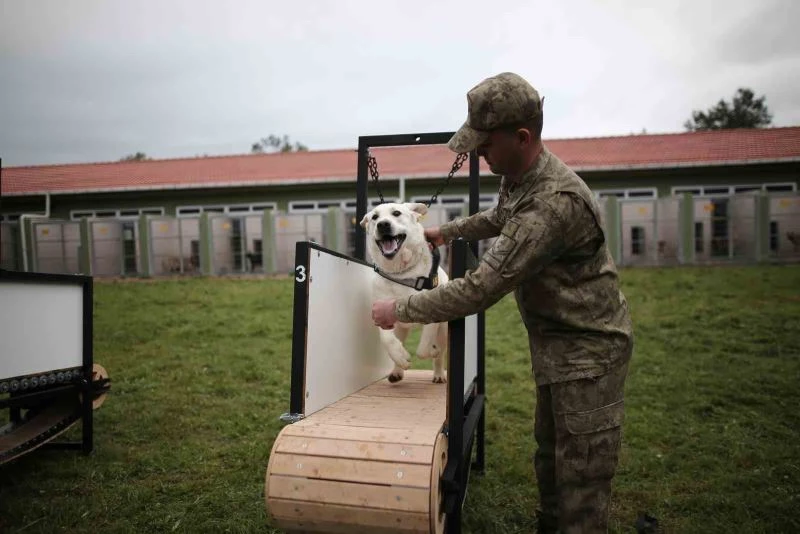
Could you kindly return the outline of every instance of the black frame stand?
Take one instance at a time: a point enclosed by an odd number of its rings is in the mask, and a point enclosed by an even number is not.
[[[477,376],[467,394],[463,392],[465,348],[465,318],[449,321],[449,350],[450,360],[447,385],[448,405],[447,422],[443,430],[448,437],[448,459],[441,481],[445,498],[446,532],[453,534],[461,534],[461,513],[465,498],[471,467],[482,473],[485,467],[485,315],[482,311],[478,315]],[[434,133],[367,136],[359,137],[358,150],[356,220],[361,220],[368,211],[368,166],[369,148],[376,147],[427,145],[445,145],[455,132]],[[451,255],[451,278],[462,277],[477,265],[478,243],[457,240],[452,243]],[[474,150],[469,156],[469,215],[479,212],[480,183],[479,178],[479,159]],[[355,258],[365,261],[366,233],[360,225],[356,225]],[[475,462],[471,464],[473,445],[475,445]]]
[[[93,402],[96,394],[109,389],[108,378],[93,384],[93,279],[89,276],[0,270],[0,283],[11,282],[62,285],[77,285],[81,287],[83,296],[82,319],[82,365],[77,368],[54,369],[28,376],[3,378],[1,382],[11,386],[8,397],[0,400],[0,409],[9,409],[11,422],[17,424],[22,423],[21,410],[30,408],[38,409],[60,397],[67,395],[76,399],[76,412],[59,424],[69,426],[80,418],[82,422],[82,437],[80,441],[61,441],[47,442],[39,445],[46,448],[80,450],[85,454],[90,454],[93,450]],[[31,441],[29,447],[21,446],[25,449],[37,447],[37,442]],[[48,438],[47,433],[37,437],[37,441]],[[19,454],[12,451],[6,451],[12,458]],[[78,394],[82,394],[82,400],[77,402]],[[60,427],[53,427],[52,431],[60,431]]]

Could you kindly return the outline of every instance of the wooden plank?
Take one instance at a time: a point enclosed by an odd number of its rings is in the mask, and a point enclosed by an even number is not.
[[[272,464],[272,475],[281,475],[359,483],[423,488],[429,489],[431,481],[431,466],[393,462],[312,456],[297,454],[277,454]]]
[[[402,409],[402,407],[380,409],[372,409],[367,406],[343,406],[339,407],[329,407],[324,414],[320,413],[316,420],[321,423],[327,421],[338,416],[343,416],[362,417],[377,420],[382,422],[389,421],[394,421],[399,427],[407,425],[409,421],[413,422],[422,419],[441,423],[445,420],[443,411],[437,412],[430,412],[421,410],[407,409]]]
[[[433,446],[390,443],[382,443],[322,438],[301,436],[283,435],[276,439],[275,452],[284,453],[300,453],[312,456],[324,456],[381,461],[390,461],[431,465],[433,450]]]
[[[395,391],[399,392],[403,391],[424,392],[432,394],[441,394],[446,395],[446,384],[442,383],[424,382],[411,382],[405,380],[392,384],[387,381],[377,382],[354,392],[356,394],[369,394],[378,391]]]
[[[403,397],[383,396],[364,396],[352,395],[347,398],[347,401],[326,407],[325,411],[346,408],[364,407],[372,411],[378,411],[382,409],[391,409],[407,411],[411,409],[433,414],[435,413],[442,414],[446,413],[446,407],[444,403],[439,403],[434,399],[416,398],[411,401]]]
[[[302,502],[274,499],[269,502],[270,512],[282,527],[288,529],[341,533],[395,532],[399,533],[428,532],[430,519],[428,514],[362,508],[347,506]]]
[[[306,501],[320,503],[345,505],[392,510],[427,513],[430,506],[429,493],[427,489],[385,486],[299,478],[271,474],[269,483],[268,494],[269,499],[282,499]]]
[[[399,390],[387,389],[385,390],[374,390],[367,392],[360,392],[351,394],[348,398],[373,398],[380,397],[403,398],[407,398],[410,394],[409,390]],[[439,399],[443,402],[446,402],[441,393],[431,391],[421,390],[419,391],[413,391],[414,397],[431,401]]]
[[[335,408],[328,408],[324,414],[320,413],[316,420],[321,423],[335,421],[339,418],[360,418],[364,420],[373,420],[378,421],[382,424],[393,424],[400,428],[405,427],[409,424],[423,424],[427,422],[435,426],[443,423],[445,414],[441,411],[433,412],[421,410],[404,409],[399,407],[372,408],[368,406],[342,406]]]
[[[404,398],[380,396],[376,397],[366,397],[352,396],[347,398],[347,402],[340,402],[327,407],[309,417],[323,417],[325,413],[338,410],[347,409],[363,409],[369,412],[375,412],[381,409],[393,409],[397,411],[404,411],[413,410],[426,413],[435,414],[444,414],[447,410],[444,402],[441,403],[434,399],[414,399],[413,403]]]
[[[435,432],[425,428],[398,428],[374,427],[355,425],[333,424],[318,424],[307,419],[285,427],[280,434],[300,436],[375,442],[423,445],[433,446],[440,429]]]
[[[358,426],[378,428],[397,429],[414,429],[422,426],[431,429],[442,425],[445,421],[438,419],[434,420],[426,419],[416,420],[407,416],[413,416],[413,414],[406,414],[406,419],[398,417],[385,417],[378,414],[364,415],[347,411],[330,413],[330,418],[326,421],[347,426]]]
[[[412,391],[377,390],[372,392],[366,392],[354,393],[332,404],[331,406],[355,403],[363,403],[369,401],[381,403],[398,403],[404,405],[419,405],[428,407],[434,409],[444,407],[446,400],[443,395],[435,394],[425,391],[416,392]],[[388,392],[397,395],[402,394],[405,396],[397,397],[387,397]],[[433,399],[441,398],[441,403],[434,402]]]

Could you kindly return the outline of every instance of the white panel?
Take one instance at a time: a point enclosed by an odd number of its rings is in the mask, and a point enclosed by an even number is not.
[[[371,317],[372,298],[371,283],[374,271],[369,267],[313,249],[311,250],[307,332],[305,411],[306,416],[356,391],[389,374],[394,364],[381,348],[378,329],[373,323]]]
[[[83,295],[81,286],[52,284],[40,284],[3,281],[0,285],[0,379],[79,366],[83,364]]]
[[[465,318],[465,344],[464,351],[465,355],[464,370],[464,390],[465,396],[470,386],[477,376],[478,356],[478,315],[472,315]]]

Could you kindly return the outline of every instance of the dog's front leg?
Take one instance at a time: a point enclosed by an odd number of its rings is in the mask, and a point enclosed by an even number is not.
[[[443,383],[447,382],[446,374],[444,367],[444,356],[443,354],[433,359],[433,371],[434,369],[433,382],[436,383]]]
[[[390,382],[396,382],[403,379],[404,370],[410,368],[409,355],[402,342],[408,334],[408,329],[396,324],[392,331],[380,329],[380,336],[381,342],[388,355],[395,364],[394,368],[388,378]]]
[[[444,362],[447,349],[447,345],[448,323],[438,323],[436,334],[437,344],[440,348],[439,354],[433,359],[433,368],[434,372],[433,381],[435,383],[444,383],[447,381]]]
[[[417,356],[422,359],[428,359],[437,358],[443,351],[444,347],[440,339],[439,330],[440,323],[432,323],[423,326],[417,351]]]

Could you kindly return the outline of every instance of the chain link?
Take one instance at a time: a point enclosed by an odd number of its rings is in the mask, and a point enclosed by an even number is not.
[[[427,203],[426,202],[428,208],[436,201],[438,197],[448,185],[454,175],[461,167],[468,157],[468,153],[459,153],[457,156],[447,177],[439,188]]]
[[[462,166],[468,157],[468,153],[459,153],[456,158],[448,175],[429,201],[426,202],[427,207],[430,207],[449,184],[455,174]],[[373,180],[381,203],[385,203],[379,180],[379,173],[376,158],[372,155],[368,153],[368,167]]]
[[[379,174],[376,160],[374,156],[368,153],[368,167],[371,175],[375,183],[375,185],[381,204],[385,202],[380,186],[379,178]]]

